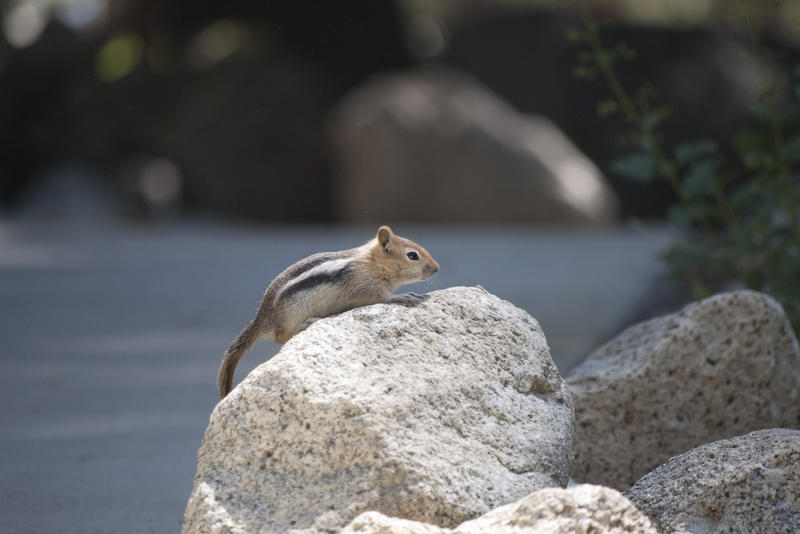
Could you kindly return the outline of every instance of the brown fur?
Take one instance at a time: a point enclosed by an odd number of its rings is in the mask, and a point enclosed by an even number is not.
[[[360,247],[338,252],[321,253],[310,256],[291,265],[276,277],[266,290],[256,315],[240,333],[225,354],[218,373],[219,398],[223,398],[232,390],[235,368],[244,353],[260,338],[270,339],[283,344],[306,327],[309,320],[341,312],[359,306],[390,301],[392,294],[399,286],[429,278],[439,270],[438,264],[424,248],[410,240],[394,235],[389,226],[381,226],[374,238]],[[326,297],[324,301],[309,301],[308,293],[285,297],[283,293],[291,283],[318,265],[341,260],[350,260],[350,272],[334,283],[326,285],[324,293],[312,293]],[[419,253],[419,261],[409,260],[406,255],[409,248]]]

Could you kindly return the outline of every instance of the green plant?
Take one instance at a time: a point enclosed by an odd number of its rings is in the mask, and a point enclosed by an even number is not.
[[[608,48],[600,39],[601,26],[584,6],[583,14],[584,28],[570,32],[569,39],[585,46],[574,74],[581,78],[603,77],[612,96],[597,105],[600,116],[620,115],[631,130],[624,140],[632,151],[612,163],[612,170],[628,179],[646,182],[660,179],[668,182],[678,198],[668,215],[680,236],[663,255],[675,277],[688,284],[695,298],[705,297],[727,284],[738,284],[770,294],[782,303],[797,330],[800,325],[800,145],[800,66],[792,73],[778,73],[763,81],[758,106],[753,110],[754,126],[734,134],[724,148],[709,140],[691,140],[666,148],[657,130],[669,115],[668,109],[656,105],[656,90],[647,84],[631,94],[620,82],[614,69],[616,62],[634,57],[636,53],[622,42]],[[746,9],[744,13],[754,53],[765,66],[765,53],[758,46],[757,29]]]

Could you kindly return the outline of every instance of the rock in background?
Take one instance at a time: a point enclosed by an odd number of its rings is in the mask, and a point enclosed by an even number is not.
[[[559,488],[547,488],[525,497],[514,503],[503,506],[473,520],[464,523],[454,530],[442,529],[428,524],[388,517],[376,512],[367,512],[356,518],[343,530],[341,534],[474,534],[489,533],[512,534],[571,534],[577,532],[600,534],[621,534],[625,533],[650,534],[657,533],[650,520],[620,493],[613,489],[590,485],[580,485],[565,489]]]
[[[521,112],[545,114],[607,175],[621,202],[623,216],[647,217],[666,216],[668,206],[674,202],[674,192],[664,181],[646,183],[625,179],[615,173],[611,162],[632,150],[629,144],[619,142],[630,127],[619,114],[609,118],[598,115],[597,106],[611,95],[606,82],[599,76],[590,81],[576,79],[574,70],[584,49],[564,37],[583,24],[575,10],[566,8],[567,2],[552,10],[513,9],[525,4],[451,2],[450,28],[444,28],[450,38],[440,59],[445,65],[472,75]],[[592,6],[597,21],[615,21],[602,25],[601,38],[608,48],[622,42],[635,52],[635,58],[614,62],[614,70],[623,85],[632,91],[649,82],[658,90],[658,102],[671,110],[670,117],[658,127],[663,147],[672,147],[681,142],[694,139],[715,139],[721,147],[730,146],[731,132],[745,127],[752,119],[752,108],[758,104],[761,84],[757,80],[768,80],[782,72],[789,72],[800,59],[798,44],[766,32],[764,46],[772,51],[755,58],[745,35],[699,25],[647,26],[629,25],[623,20],[614,20],[613,11],[624,12],[624,4],[586,3]],[[711,19],[717,23],[734,4],[720,4]]]
[[[571,476],[578,481],[604,484],[623,489],[670,457],[702,444],[762,428],[781,427],[797,428],[800,424],[800,353],[797,340],[780,304],[768,296],[750,291],[739,291],[715,296],[687,306],[679,312],[635,325],[596,351],[568,376],[576,411],[576,455]]]
[[[616,197],[597,168],[549,121],[540,116],[523,116],[471,77],[453,71],[429,68],[402,72],[373,79],[355,90],[333,111],[330,137],[339,172],[334,187],[336,215],[342,220],[374,222],[378,220],[469,221],[512,221],[597,224],[611,222],[616,214]]]
[[[523,311],[479,288],[453,288],[433,293],[427,301],[414,307],[381,304],[355,310],[317,322],[287,343],[276,357],[257,368],[214,410],[198,456],[197,474],[184,519],[183,532],[284,532],[293,528],[339,529],[361,512],[369,510],[450,527],[542,488],[566,485],[572,454],[573,416],[570,393],[553,362],[539,324]]]
[[[644,477],[628,490],[625,495],[644,512],[648,514],[665,534],[675,533],[744,532],[751,534],[800,533],[800,430],[770,429],[704,445],[672,459]]]

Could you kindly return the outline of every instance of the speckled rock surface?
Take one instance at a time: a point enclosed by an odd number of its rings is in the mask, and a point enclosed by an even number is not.
[[[708,533],[789,534],[800,532],[800,430],[770,429],[756,431],[742,436],[710,443],[673,458],[635,483],[625,494],[639,509],[648,514],[664,534],[677,533],[704,534]]]
[[[626,533],[649,534],[657,534],[650,520],[619,492],[610,488],[592,485],[577,485],[566,489],[552,488],[541,490],[514,503],[494,510],[477,519],[462,524],[455,530],[459,534],[470,534],[493,533],[501,534],[534,533],[570,534],[578,532],[602,534],[621,534]]]
[[[553,363],[539,325],[527,313],[479,288],[453,288],[432,293],[427,301],[415,306],[377,304],[318,321],[287,343],[276,357],[258,367],[214,410],[198,455],[197,475],[184,518],[183,532],[285,532],[291,529],[328,529],[342,527],[362,511],[373,510],[450,527],[541,488],[566,484],[572,455],[573,413],[569,390]]]
[[[372,511],[362,513],[343,529],[341,530],[340,534],[449,534],[454,533],[452,529],[445,528],[418,521],[409,520],[386,516],[379,512]]]
[[[634,325],[596,351],[567,377],[575,404],[576,422],[576,455],[571,475],[575,481],[603,484],[624,490],[639,478],[671,457],[704,443],[770,427],[796,428],[800,426],[800,354],[796,338],[780,305],[768,296],[753,291],[740,291],[718,295],[692,304],[677,313]]]
[[[358,516],[341,534],[524,534],[571,534],[576,533],[609,534],[658,534],[650,520],[619,492],[613,489],[594,485],[578,485],[567,489],[551,488],[540,490],[515,502],[496,509],[476,519],[464,523],[454,530],[442,529],[428,524],[387,517],[376,512],[368,512]]]

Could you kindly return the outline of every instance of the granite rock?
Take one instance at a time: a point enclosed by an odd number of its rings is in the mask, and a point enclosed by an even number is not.
[[[715,533],[788,534],[800,532],[800,430],[768,429],[700,446],[670,460],[635,483],[625,494],[636,506],[650,517],[664,534],[678,533],[705,534]]]
[[[739,291],[718,295],[687,306],[679,312],[634,325],[596,351],[567,377],[574,399],[576,415],[576,455],[571,474],[576,481],[602,484],[623,489],[671,457],[701,444],[763,428],[800,426],[800,353],[796,337],[780,304],[766,295],[751,291]]]
[[[410,520],[387,516],[379,512],[373,511],[369,511],[361,514],[354,519],[345,528],[341,530],[340,534],[452,534],[454,530],[418,521]]]
[[[381,304],[360,308],[318,322],[286,343],[275,357],[258,367],[214,409],[198,455],[197,473],[184,518],[183,532],[284,532],[294,529],[341,529],[359,513],[369,510],[449,527],[542,488],[566,485],[572,455],[573,415],[570,393],[552,360],[539,324],[523,311],[479,288],[453,288],[432,293],[418,305]]]
[[[458,71],[430,67],[389,74],[371,79],[348,94],[331,114],[329,142],[338,165],[335,189],[336,212],[342,220],[373,221],[395,219],[407,220],[506,221],[593,224],[609,223],[615,218],[617,207],[616,196],[599,170],[553,123],[543,117],[521,114],[476,80]]]
[[[439,528],[428,524],[388,517],[376,512],[368,512],[360,515],[343,530],[342,534],[479,534],[487,533],[500,534],[570,534],[578,532],[598,534],[658,534],[650,520],[619,492],[611,488],[589,485],[579,485],[568,488],[549,488],[538,491],[515,502],[496,509],[480,517],[462,524],[453,530]]]
[[[621,534],[626,533],[649,534],[658,534],[650,520],[619,492],[611,488],[586,484],[573,486],[566,489],[558,488],[549,488],[538,491],[512,504],[506,505],[490,512],[481,517],[463,524],[456,529],[457,534],[472,534],[489,533],[506,534],[529,533],[568,534],[579,532],[602,534]]]

